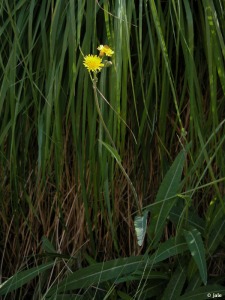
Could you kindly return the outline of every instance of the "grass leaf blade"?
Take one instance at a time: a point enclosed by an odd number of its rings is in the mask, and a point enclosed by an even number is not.
[[[152,218],[149,229],[150,237],[154,240],[154,244],[157,244],[161,237],[166,220],[175,202],[176,195],[179,189],[181,178],[181,176],[183,169],[186,156],[185,150],[182,150],[178,155],[167,173],[161,184],[158,192],[156,198],[156,203],[161,201],[158,207],[158,204],[152,208]],[[172,198],[174,195],[174,198],[169,201],[166,201],[167,198]],[[163,203],[162,200],[166,200]]]
[[[55,263],[56,262],[49,262],[44,264],[43,264],[33,268],[20,272],[17,273],[0,285],[0,296],[8,294],[8,293],[17,289],[29,282],[34,278],[42,273],[47,270],[51,268]]]
[[[205,285],[207,284],[207,271],[205,255],[205,251],[203,242],[201,236],[200,232],[195,228],[189,231],[185,230],[184,231],[184,235],[192,256],[198,267],[202,280]]]

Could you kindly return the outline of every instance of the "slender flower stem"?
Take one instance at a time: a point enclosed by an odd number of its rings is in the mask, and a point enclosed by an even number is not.
[[[94,77],[93,79],[90,73],[90,76],[93,83],[94,96],[95,100],[96,108],[101,122],[106,132],[111,143],[113,147],[116,151],[117,153],[117,150],[114,142],[103,119],[99,104],[98,100],[97,91],[97,83],[98,79],[97,78],[96,73],[94,73]],[[142,215],[142,211],[141,208],[136,191],[131,180],[130,179],[128,174],[127,174],[120,161],[117,160],[117,162],[119,166],[127,180],[133,193],[135,200],[139,213],[139,215]]]
[[[100,120],[105,130],[112,145],[115,150],[116,150],[116,147],[114,142],[106,125],[103,119],[100,108],[98,100],[97,91],[97,77],[95,73],[94,74],[94,78],[92,79],[93,85],[94,95],[96,107]]]

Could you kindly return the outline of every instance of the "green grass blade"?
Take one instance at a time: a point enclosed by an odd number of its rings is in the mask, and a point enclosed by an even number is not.
[[[205,254],[205,250],[203,242],[201,236],[200,232],[195,228],[189,231],[185,230],[184,231],[184,236],[186,240],[190,251],[193,258],[195,262],[198,267],[200,275],[204,284],[206,285],[207,283],[207,270]]]
[[[217,296],[214,297],[222,297],[225,293],[225,289],[223,286],[219,285],[206,285],[208,286],[198,288],[193,291],[187,293],[182,296],[177,298],[177,300],[202,300],[206,299],[213,298],[213,295],[217,295]],[[220,296],[218,296],[219,293]]]
[[[218,248],[222,241],[224,241],[225,232],[224,227],[225,229],[225,225],[224,214],[221,220],[220,218],[215,225],[214,223],[213,229],[209,236],[208,241],[207,254],[208,252],[210,256],[213,255],[214,251]]]
[[[108,144],[104,142],[99,140],[100,143],[110,152],[112,156],[116,159],[117,163],[125,177],[129,185],[130,186],[133,193],[137,208],[138,208],[139,212],[139,214],[141,214],[141,210],[138,199],[137,193],[134,187],[132,182],[129,177],[129,176],[122,165],[120,156],[119,155],[117,151],[109,145]]]
[[[43,250],[49,253],[55,253],[57,252],[54,247],[50,241],[47,237],[43,236],[42,239],[42,246]]]
[[[178,266],[171,278],[167,286],[164,291],[163,295],[162,300],[170,300],[177,299],[178,295],[179,297],[181,293],[186,279],[186,275],[185,270]]]
[[[191,226],[196,228],[202,233],[204,232],[205,224],[204,220],[201,218],[199,216],[195,211],[189,209],[188,212],[186,210],[189,208],[183,208],[182,205],[177,205],[172,208],[169,215],[169,218],[173,223],[174,224],[178,226],[181,222],[182,225],[184,222],[185,226]]]
[[[182,121],[180,115],[180,113],[175,88],[174,77],[173,79],[172,71],[168,54],[168,51],[163,34],[163,30],[162,29],[161,24],[157,10],[155,3],[155,1],[151,0],[149,0],[150,5],[155,27],[158,37],[158,41],[160,44],[162,53],[166,67],[167,72],[170,85],[173,96],[174,104],[176,109],[177,117],[178,118],[180,127],[183,128]]]
[[[70,275],[59,283],[58,285],[54,286],[47,292],[46,297],[54,297],[56,293],[65,292],[69,290],[74,290],[82,288],[86,288],[92,285],[97,285],[101,283],[109,280],[113,281],[117,281],[121,277],[127,276],[130,274],[139,270],[144,270],[147,265],[154,265],[167,259],[171,257],[175,256],[188,250],[187,244],[183,238],[177,239],[173,238],[160,245],[156,252],[148,258],[147,256],[137,256],[135,257],[131,256],[127,258],[122,258],[110,261],[95,264],[77,271]]]
[[[138,298],[136,299],[141,300],[156,299],[159,295],[159,291],[161,291],[163,290],[165,286],[165,282],[163,281],[154,281],[149,283],[151,283],[151,284],[139,293],[137,294]]]
[[[46,295],[46,297],[53,297],[57,294],[70,290],[74,290],[82,288],[86,288],[93,284],[97,285],[102,282],[110,280],[115,280],[124,275],[133,272],[139,268],[143,268],[147,262],[143,258],[143,256],[139,256],[137,257],[132,257],[119,259],[110,261],[103,263],[99,263],[77,271],[70,275],[64,280],[61,281],[58,285],[51,288]]]
[[[186,241],[181,237],[177,238],[171,238],[165,242],[159,245],[158,249],[156,251],[151,257],[151,259],[154,263],[155,264],[162,261],[166,260],[167,258],[175,256],[188,250],[188,247]]]
[[[49,262],[27,270],[25,271],[19,272],[15,274],[10,278],[0,285],[0,296],[6,295],[12,291],[13,291],[30,282],[31,280],[45,271],[51,268],[52,268],[55,263],[56,262]]]
[[[161,237],[166,220],[169,215],[170,211],[175,203],[177,194],[179,190],[181,180],[181,176],[183,169],[186,156],[185,150],[182,150],[178,155],[167,173],[161,184],[157,194],[155,204],[160,201],[162,201],[159,206],[152,207],[151,212],[151,221],[149,227],[149,231],[150,237],[154,242],[155,246],[157,244]],[[168,201],[166,201],[167,198],[172,198]]]

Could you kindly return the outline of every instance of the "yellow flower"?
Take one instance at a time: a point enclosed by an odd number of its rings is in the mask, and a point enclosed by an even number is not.
[[[105,55],[111,57],[114,53],[110,47],[106,45],[101,45],[97,48],[100,52],[99,56],[103,56]]]
[[[104,65],[102,62],[102,59],[96,55],[90,55],[90,54],[84,57],[84,63],[83,61],[84,66],[89,70],[87,71],[92,71],[94,72],[101,71],[101,68],[105,66]]]

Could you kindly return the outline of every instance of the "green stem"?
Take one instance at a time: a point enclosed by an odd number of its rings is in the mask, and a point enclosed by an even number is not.
[[[101,122],[105,130],[112,145],[116,152],[117,154],[117,150],[114,142],[106,125],[103,119],[99,104],[98,100],[97,91],[97,82],[98,80],[96,75],[94,72],[94,77],[93,79],[90,73],[90,75],[93,85],[94,95],[97,112],[99,116]],[[135,189],[128,175],[120,162],[116,159],[117,162],[124,175],[128,182],[133,193],[137,206],[140,216],[142,213],[141,207],[139,203],[137,194]],[[102,142],[105,146],[106,144]],[[116,158],[114,154],[113,156]],[[111,149],[110,152],[112,153]],[[109,149],[108,146],[107,149]]]
[[[116,150],[116,147],[114,142],[106,125],[103,119],[100,108],[98,100],[97,91],[97,77],[95,73],[94,74],[94,78],[92,79],[93,85],[94,95],[96,107],[100,120],[105,130],[112,145],[115,150]]]

